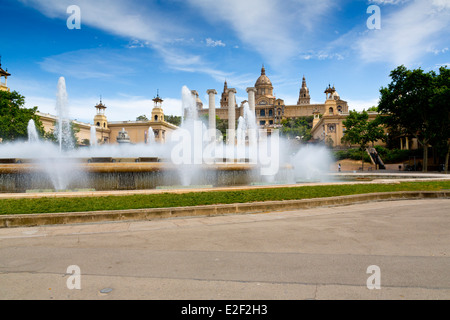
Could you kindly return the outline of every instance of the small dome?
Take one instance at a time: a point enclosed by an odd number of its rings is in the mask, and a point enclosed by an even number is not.
[[[332,97],[333,99],[338,100],[340,99],[340,96],[336,90],[334,93],[333,91]]]

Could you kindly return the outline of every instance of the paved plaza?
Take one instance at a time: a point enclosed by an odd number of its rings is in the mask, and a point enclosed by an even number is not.
[[[215,299],[270,299],[302,300],[307,299],[450,299],[450,199],[377,202],[274,213],[169,219],[155,221],[125,222],[0,229],[0,299],[176,299],[180,300]],[[368,290],[369,266],[379,266],[380,289]],[[67,287],[76,274],[68,266],[78,266],[80,274],[77,279],[80,289]]]

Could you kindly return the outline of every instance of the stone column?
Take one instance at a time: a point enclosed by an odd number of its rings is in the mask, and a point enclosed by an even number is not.
[[[236,128],[236,119],[235,94],[237,93],[236,89],[232,88],[228,89],[228,119],[229,125],[228,138],[228,143],[233,145],[235,144]]]
[[[250,87],[251,88],[247,88],[248,98],[249,107],[254,113],[255,111],[255,100],[256,88]]]
[[[207,92],[209,96],[209,130],[215,130],[216,128],[216,119],[215,100],[215,95],[217,95],[217,91],[213,89],[207,90]]]

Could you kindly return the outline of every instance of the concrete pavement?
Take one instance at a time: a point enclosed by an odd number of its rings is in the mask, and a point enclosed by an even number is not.
[[[418,200],[389,201],[261,214],[227,215],[211,217],[177,218],[161,220],[0,229],[0,299],[176,299],[180,300],[215,299],[284,299],[291,300],[314,299],[450,299],[450,218],[450,199],[423,199]],[[367,268],[373,265],[380,267],[381,290],[369,290]],[[67,274],[68,267],[74,265],[80,268],[80,290],[67,288],[67,281],[73,279],[73,274]],[[100,291],[107,288],[113,289],[106,293]]]

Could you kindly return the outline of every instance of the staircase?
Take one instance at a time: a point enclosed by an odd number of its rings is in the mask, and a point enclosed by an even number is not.
[[[367,148],[366,151],[369,155],[372,163],[377,168],[381,170],[385,170],[386,168],[383,161],[382,160],[375,148],[371,147],[372,148]]]

